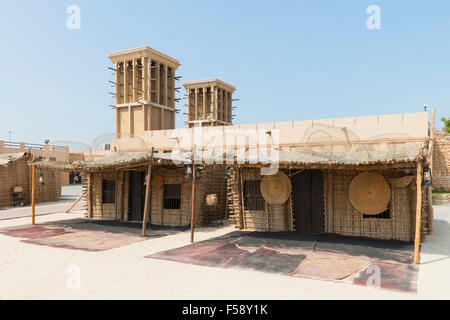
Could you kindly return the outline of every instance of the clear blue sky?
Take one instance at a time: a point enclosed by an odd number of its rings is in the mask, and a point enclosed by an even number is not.
[[[144,45],[148,45],[179,60],[182,65],[178,71],[183,81],[216,77],[235,85],[237,102],[235,123],[247,123],[313,119],[422,111],[425,103],[437,109],[437,118],[450,117],[450,1],[330,1],[136,1],[76,0],[68,1],[2,0],[0,8],[1,51],[0,55],[0,139],[8,140],[8,131],[12,130],[12,140],[41,143],[46,139],[53,141],[79,141],[89,144],[94,137],[115,131],[114,111],[108,106],[113,101],[108,94],[112,77],[107,56],[110,52]],[[81,8],[81,30],[70,30],[66,28],[67,8],[72,3]],[[381,30],[368,30],[366,8],[373,3],[381,8]],[[177,127],[184,127],[183,100],[177,105],[182,111],[177,117]]]

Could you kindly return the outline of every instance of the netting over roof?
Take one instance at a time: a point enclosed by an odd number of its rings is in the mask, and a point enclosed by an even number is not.
[[[381,149],[378,145],[365,144],[348,151],[333,152],[308,150],[304,148],[299,148],[289,151],[245,150],[226,153],[222,151],[214,152],[210,150],[196,151],[195,160],[197,164],[235,165],[267,165],[274,164],[298,166],[321,165],[325,167],[336,166],[353,166],[382,164],[409,163],[418,161],[424,157],[423,143],[412,142],[397,145],[393,144],[384,145]],[[143,165],[150,162],[152,152],[115,152],[96,161],[73,161],[69,163],[59,162],[38,162],[36,166],[69,171],[83,171],[112,170],[124,167]],[[191,162],[192,152],[154,153],[154,160],[160,165],[181,165]]]
[[[24,157],[26,153],[27,152],[19,152],[21,153],[16,153],[0,154],[0,167],[4,167],[7,166],[15,161],[20,159]]]

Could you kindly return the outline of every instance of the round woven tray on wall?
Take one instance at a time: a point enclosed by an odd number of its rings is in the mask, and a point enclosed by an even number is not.
[[[157,189],[162,187],[163,183],[163,177],[160,175],[153,175],[151,179],[151,184],[152,188],[153,188]]]
[[[373,172],[364,172],[353,178],[349,188],[349,197],[352,204],[355,209],[364,214],[371,215],[375,215],[386,211],[391,197],[391,191],[388,182],[381,174]]]
[[[289,178],[283,171],[278,171],[275,175],[265,176],[262,179],[260,187],[263,198],[270,204],[284,204],[288,199],[291,193],[292,189],[291,183]]]

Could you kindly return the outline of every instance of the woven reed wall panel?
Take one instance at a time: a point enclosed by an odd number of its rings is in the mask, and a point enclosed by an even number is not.
[[[237,209],[242,206],[242,200],[241,191],[239,189],[240,184],[235,173],[233,173],[229,183],[229,196],[234,198],[231,204],[233,220],[238,222],[238,226],[253,231],[286,231],[290,230],[290,225],[292,225],[292,221],[289,222],[288,219],[292,220],[292,216],[288,213],[288,201],[282,205],[278,205],[266,204],[265,210],[245,210],[242,217],[242,210]],[[242,168],[242,177],[243,181],[260,180],[262,177],[259,169],[246,168]]]
[[[36,169],[36,202],[38,203],[43,202],[47,202],[56,201],[60,198],[61,194],[61,174],[56,171],[45,169]],[[38,178],[40,174],[42,174],[45,184],[40,186],[38,183]],[[30,172],[29,176],[31,177],[31,168],[29,167]]]
[[[23,158],[15,161],[9,165],[5,167],[0,167],[0,207],[11,207],[14,205],[13,190],[15,186],[19,186],[23,187],[27,204],[30,203],[30,193],[31,179],[29,179],[30,175],[28,171],[28,166]]]
[[[391,186],[390,219],[363,218],[361,213],[354,209],[349,199],[348,190],[353,177],[360,173],[360,171],[327,171],[325,175],[325,232],[353,236],[358,236],[382,239],[392,239],[406,241],[412,241],[414,234],[415,206],[415,182],[411,183],[409,186],[400,188]],[[386,171],[378,171],[386,178],[396,178],[405,175],[404,171],[395,169]],[[426,232],[426,213],[422,215],[422,232]],[[426,203],[423,203],[423,208],[422,212],[426,212],[425,207]]]
[[[91,210],[91,215],[92,219],[105,220],[118,220],[127,221],[129,212],[129,194],[130,172],[126,171],[123,174],[123,186],[120,172],[108,173],[91,173],[91,185],[90,196],[85,196],[88,201],[86,208]],[[151,215],[150,220],[152,224],[159,224],[179,226],[190,224],[191,200],[191,179],[184,179],[184,169],[168,170],[154,168],[153,174],[160,174],[163,178],[165,184],[182,184],[182,198],[180,210],[173,210],[163,209],[163,187],[157,189],[151,187]],[[116,180],[116,204],[102,204],[102,181],[103,179]],[[199,209],[201,204],[200,197],[202,190],[200,181],[198,181],[197,186],[199,193],[197,197],[199,201],[196,205],[196,216],[200,214]],[[88,185],[89,177],[86,175],[85,181],[86,191]],[[90,198],[93,203],[88,203]]]
[[[203,207],[206,202],[206,196],[209,194],[216,194],[218,201],[218,212],[223,219],[226,215],[227,201],[227,189],[225,177],[226,173],[226,168],[222,167],[218,167],[210,166],[205,169],[202,173],[203,194],[203,198],[204,202],[200,205]]]
[[[151,223],[158,225],[185,226],[190,225],[192,190],[192,179],[187,179],[184,177],[185,173],[185,168],[171,169],[159,168],[155,167],[153,171],[152,175],[160,175],[163,179],[163,184],[181,184],[181,202],[180,209],[163,209],[163,186],[156,188],[152,187],[151,192]],[[203,208],[206,202],[206,195],[212,193],[217,193],[218,199],[219,213],[225,215],[226,197],[225,172],[223,168],[215,168],[209,167],[201,172],[200,179],[196,183],[195,209],[194,214],[195,224],[200,225],[203,213]]]
[[[174,169],[170,170],[159,168],[154,168],[152,175],[161,175],[163,179],[163,185],[159,188],[151,187],[151,223],[158,225],[184,226],[190,223],[191,202],[190,198],[191,194],[191,179],[184,179],[184,169]],[[181,200],[180,209],[163,209],[163,196],[164,184],[181,184]]]
[[[92,173],[91,176],[92,181],[91,184],[91,195],[92,203],[89,207],[90,207],[92,211],[91,218],[97,220],[118,220],[117,210],[118,190],[119,181],[118,180],[118,173]],[[114,180],[116,183],[115,196],[116,194],[115,204],[106,204],[102,203],[102,180]]]
[[[22,186],[25,194],[26,203],[30,205],[31,199],[31,168],[26,162],[30,159],[26,156],[17,160],[5,167],[0,167],[0,207],[9,207],[14,205],[13,191],[15,186]],[[61,195],[61,174],[57,171],[42,169],[36,169],[36,203],[44,202],[57,201]],[[41,186],[38,184],[38,180],[40,173],[43,176],[45,184]]]

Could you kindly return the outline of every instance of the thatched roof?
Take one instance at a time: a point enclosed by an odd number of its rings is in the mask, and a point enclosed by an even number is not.
[[[425,154],[423,147],[423,143],[411,143],[402,145],[394,145],[390,147],[379,149],[374,146],[367,145],[363,145],[351,151],[340,152],[324,151],[315,151],[302,148],[286,151],[282,150],[277,153],[271,154],[269,150],[267,155],[263,152],[256,153],[247,151],[230,158],[233,159],[232,164],[257,165],[269,165],[272,163],[278,163],[284,166],[321,166],[325,167],[342,166],[356,166],[382,164],[389,165],[394,165],[397,163],[414,163],[424,158]],[[208,154],[198,157],[207,163],[219,163],[223,162],[227,159],[225,154],[212,156]]]
[[[374,148],[366,148],[364,147],[358,150],[343,152],[317,152],[306,150],[280,151],[279,159],[280,163],[303,165],[313,164],[334,165],[353,165],[357,166],[361,165],[384,164],[389,164],[415,162],[423,158],[423,152],[421,144],[411,145],[395,147],[381,150],[378,150]]]
[[[0,167],[5,167],[18,160],[23,158],[28,153],[24,152],[19,152],[21,153],[16,153],[0,154]]]
[[[253,153],[248,151],[229,155],[222,153],[212,154],[208,151],[196,152],[196,163],[232,166],[237,165],[251,165],[267,166],[273,163],[277,163],[281,166],[322,166],[326,168],[346,166],[363,166],[379,164],[393,166],[400,163],[414,163],[424,158],[423,143],[409,143],[401,145],[394,145],[380,149],[375,146],[363,145],[351,151],[341,152],[314,151],[300,148],[288,151],[280,151],[274,154],[261,152]],[[68,171],[105,171],[130,168],[147,165],[151,158],[151,152],[116,152],[95,161],[73,161],[69,163],[40,161],[36,163],[37,167]],[[156,165],[164,166],[183,165],[191,162],[192,152],[182,153],[154,153],[153,157]]]
[[[42,161],[35,163],[37,167],[43,168],[47,168],[66,171],[94,171],[101,170],[114,169],[123,166],[131,166],[135,164],[141,164],[150,161],[152,155],[148,152],[139,152],[129,153],[117,152],[94,161],[83,161],[77,160],[69,162],[56,162]]]

